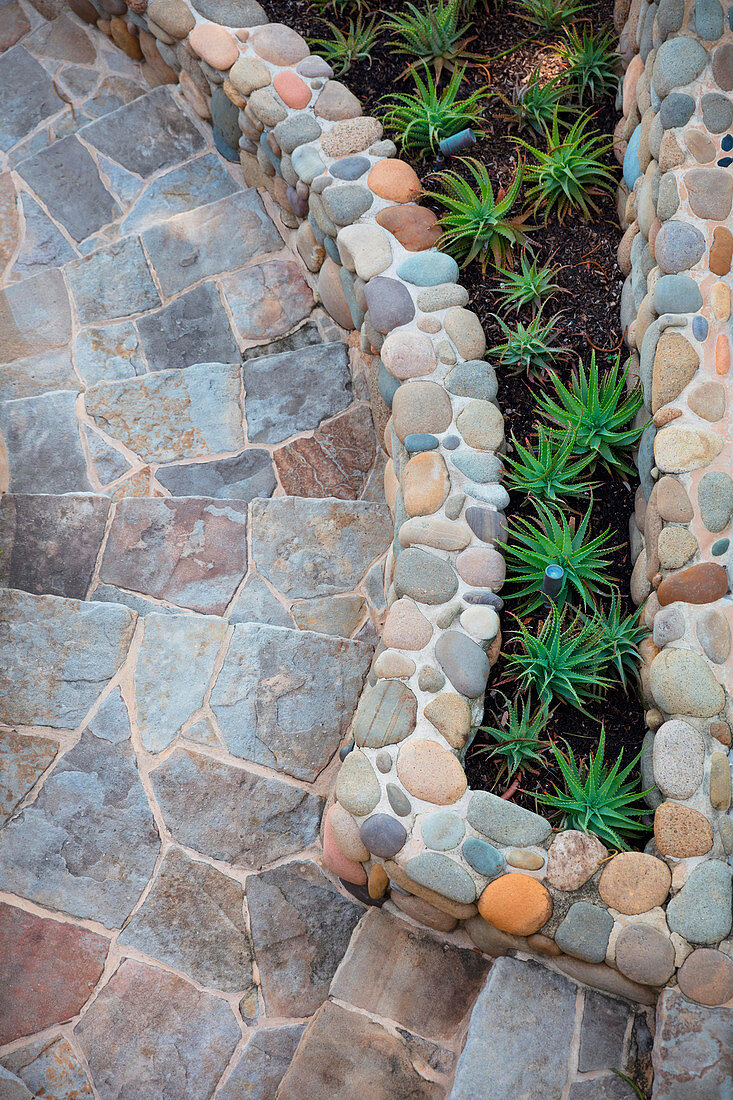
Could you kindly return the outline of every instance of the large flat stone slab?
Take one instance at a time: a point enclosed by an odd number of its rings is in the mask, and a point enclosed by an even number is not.
[[[489,969],[489,961],[474,951],[439,941],[423,929],[419,929],[379,909],[369,909],[355,933],[343,962],[331,986],[331,996],[373,1013],[393,1020],[409,1030],[436,1041],[450,1041],[457,1036],[484,982]],[[379,968],[372,966],[375,958],[379,958]]]
[[[41,495],[5,494],[0,500],[0,585],[29,592],[83,599],[89,587],[104,534],[110,503],[108,498],[89,494]]]
[[[171,849],[166,855],[150,892],[119,938],[121,944],[131,946],[208,987],[242,995],[253,988],[252,953],[243,912],[244,891],[241,885],[208,865],[191,859],[177,849]]]
[[[331,1100],[352,1100],[356,1096],[368,1096],[370,1100],[443,1100],[445,1093],[444,1085],[434,1080],[428,1080],[418,1072],[415,1064],[425,1066],[423,1059],[413,1056],[406,1041],[360,1013],[350,1011],[328,1001],[319,1010],[309,1024],[289,1069],[282,1080],[277,1097],[286,1100],[290,1097],[326,1096]],[[475,1094],[472,1100],[490,1096],[484,1084],[481,1091]]]
[[[270,338],[286,333],[295,325],[309,315],[315,304],[314,298],[301,273],[301,269],[295,261],[286,259],[263,261],[223,280],[222,287],[241,338],[246,341]]]
[[[14,256],[17,247],[21,238],[21,231],[18,196],[13,178],[10,172],[0,173],[0,280],[4,280],[7,267]],[[6,5],[5,12],[9,11]]]
[[[277,485],[270,454],[267,450],[258,448],[247,448],[242,454],[226,459],[159,468],[156,473],[156,479],[175,496],[206,496],[220,499],[225,498],[249,501],[257,497],[270,497]]]
[[[13,362],[0,365],[0,402],[34,396],[61,390],[70,390],[76,393],[81,388],[79,380],[74,371],[69,348],[65,347],[59,350],[46,352]]]
[[[23,279],[31,277],[46,269],[59,267],[75,257],[75,252],[54,222],[50,219],[35,200],[28,193],[21,193],[21,203],[25,220],[25,229],[23,242],[16,261],[12,268],[11,277],[15,279]]]
[[[102,1100],[121,1100],[126,1097],[142,1100],[181,1100],[185,1097],[210,1097],[242,1034],[231,1007],[222,999],[198,990],[184,979],[154,967],[128,959],[123,962],[75,1029],[75,1034],[87,1059],[96,1088]]]
[[[243,189],[234,180],[216,155],[208,153],[171,170],[151,181],[122,222],[120,228],[121,234],[137,233],[172,216],[215,201]]]
[[[58,112],[64,107],[55,90],[50,76],[40,64],[19,44],[0,55],[0,86],[4,89],[0,105],[0,150],[7,151],[40,123]]]
[[[71,312],[68,294],[61,272],[51,269],[32,278],[10,286],[0,293],[0,363],[8,363],[37,354],[44,354],[65,347],[71,339]]]
[[[12,906],[0,903],[0,984],[3,994],[0,998],[0,1044],[4,1044],[70,1019],[76,1015],[89,998],[102,973],[109,948],[109,941],[93,932],[53,920],[39,917]]]
[[[249,189],[175,216],[163,223],[147,228],[142,234],[145,246],[166,296],[174,295],[202,279],[241,267],[258,254],[279,250],[284,244],[255,190]]]
[[[84,140],[127,170],[145,178],[187,160],[205,147],[206,142],[183,108],[183,100],[169,85],[163,85],[82,128]]]
[[[251,573],[229,613],[229,623],[265,623],[276,626],[291,627],[295,626],[293,617],[263,580],[255,573]]]
[[[90,387],[85,394],[85,408],[101,429],[147,461],[166,463],[179,460],[240,451],[244,448],[243,417],[240,402],[239,368],[217,364],[200,364],[181,370],[164,371],[120,382],[100,382]]]
[[[391,518],[385,505],[363,502],[290,498],[276,498],[268,501],[255,501],[252,506],[252,555],[259,573],[272,583],[282,594],[292,599],[329,595],[354,590],[374,560],[389,546],[393,534]]]
[[[140,237],[123,237],[109,246],[100,248],[81,258],[70,262],[64,267],[81,325],[139,313],[159,306],[161,301],[140,242]]]
[[[242,368],[245,392],[245,405],[249,440],[273,445],[297,433],[317,428],[324,419],[334,416],[348,407],[353,399],[347,347],[340,342],[310,346],[274,355],[268,355],[246,360]]]
[[[92,1100],[93,1093],[86,1069],[68,1041],[62,1037],[57,1039],[32,1041],[27,1047],[17,1048],[2,1060],[7,1069],[13,1072],[29,1091],[28,1096],[41,1097],[45,1100]],[[14,1100],[11,1093],[7,1100]]]
[[[0,827],[4,824],[18,805],[53,761],[58,751],[57,743],[47,738],[36,735],[25,736],[10,730],[2,730],[0,734]]]
[[[43,23],[29,34],[22,44],[34,54],[52,60],[73,62],[77,64],[90,64],[95,61],[96,51],[86,31],[69,15],[63,12],[48,23]]]
[[[353,406],[341,415],[317,428],[311,436],[302,436],[274,451],[274,460],[285,494],[289,496],[334,497],[341,499],[355,499],[361,496],[376,456],[376,438],[368,405],[359,403]]]
[[[117,323],[84,329],[77,336],[74,347],[75,362],[78,370],[88,385],[104,380],[116,380],[133,377],[146,373],[146,363],[136,325],[130,320]]]
[[[320,634],[255,623],[237,625],[211,695],[211,705],[230,753],[312,783],[336,753],[352,719],[371,659],[372,647],[361,643],[326,637]]]
[[[726,1097],[733,1074],[733,1009],[729,1007],[711,1008],[689,1001],[677,989],[670,988],[663,990],[657,1005],[657,1026],[652,1057],[654,1070],[654,1100],[711,1100]]]
[[[102,605],[50,596],[38,596],[11,590],[0,590],[0,720],[9,725],[38,725],[75,729],[125,659],[132,636],[135,617],[128,609],[115,605]]]
[[[161,310],[140,318],[138,327],[149,369],[153,371],[186,367],[202,362],[223,363],[236,363],[239,358],[239,350],[218,292],[213,283],[205,283],[183,295]]]
[[[293,785],[256,775],[205,756],[177,749],[162,765],[151,772],[151,781],[167,826],[177,841],[186,847],[229,863],[256,867],[302,850],[317,840],[323,800]]]
[[[473,1100],[484,1091],[487,1079],[491,1078],[493,1100],[516,1100],[520,1097],[560,1097],[567,1080],[570,1048],[574,1033],[577,987],[564,977],[537,964],[504,957],[494,962],[488,978],[474,1006],[465,1047],[459,1059],[450,1100]]]
[[[214,664],[227,630],[226,622],[216,618],[182,615],[161,614],[153,612],[145,617],[144,634],[136,663],[134,677],[138,726],[143,744],[150,752],[159,752],[168,746],[191,715],[203,705],[204,697],[214,672]]]
[[[337,892],[313,861],[296,861],[247,878],[245,887],[250,916],[252,936],[268,1016],[301,1017],[313,1013],[327,997],[330,981],[345,952],[352,933],[363,912],[359,905]]]
[[[290,1064],[304,1030],[304,1025],[285,1025],[277,1027],[261,1027],[254,1032],[235,1065],[226,1083],[217,1095],[218,1100],[273,1100],[278,1086]]]
[[[0,833],[0,887],[48,907],[80,917],[99,921],[110,928],[120,927],[139,898],[153,871],[159,848],[159,838],[137,770],[135,756],[129,739],[107,741],[104,721],[94,725],[96,733],[85,731],[77,745],[64,755],[42,787],[35,802],[18,813]],[[119,737],[118,715],[110,716],[111,737]]]
[[[9,491],[16,493],[68,493],[89,491],[92,487],[89,478],[75,410],[76,393],[66,391],[7,401],[0,404],[0,430],[7,450],[9,471]]]
[[[222,615],[247,571],[247,505],[239,501],[218,501],[207,498],[130,498],[118,502],[99,571],[99,581],[161,599],[206,614]]]
[[[121,213],[121,207],[103,184],[93,158],[74,134],[62,138],[46,148],[24,159],[17,167],[18,172],[44,204],[54,219],[61,224],[75,241],[81,242],[115,220]]]

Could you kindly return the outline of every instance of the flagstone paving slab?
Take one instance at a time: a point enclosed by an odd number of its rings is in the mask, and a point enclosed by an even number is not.
[[[302,275],[299,265],[291,259],[265,261],[222,280],[222,288],[241,339],[247,341],[259,338],[275,337],[286,332],[310,313],[315,303],[313,296]]]
[[[33,787],[55,758],[58,751],[58,745],[52,740],[36,735],[24,735],[8,730],[1,730],[0,735],[0,827],[8,819],[17,806]]]
[[[89,480],[75,409],[76,393],[59,391],[0,403],[0,428],[8,454],[9,474],[9,491],[21,493],[68,493],[89,491],[93,488]]]
[[[64,267],[81,325],[139,313],[159,306],[161,301],[141,245],[140,237],[130,236],[98,249],[79,259],[70,262]]]
[[[205,496],[220,499],[224,498],[250,501],[257,497],[270,497],[278,486],[270,453],[264,449],[248,448],[241,455],[219,460],[158,468],[155,478],[175,496]]]
[[[76,242],[83,241],[116,219],[121,213],[120,207],[101,181],[98,170],[89,152],[74,134],[62,138],[46,148],[23,160],[16,169],[29,186],[41,200],[54,218],[66,229]]]
[[[41,1040],[19,1049],[3,1059],[3,1064],[17,1076],[29,1090],[28,1095],[46,1100],[91,1100],[93,1094],[88,1075],[79,1058],[67,1040],[63,1037],[51,1042]]]
[[[313,861],[294,861],[254,876],[248,876],[245,887],[250,916],[253,941],[267,1013],[271,1016],[304,1016],[313,1013],[327,997],[330,981],[347,947],[351,935],[363,912],[362,907],[338,893]]]
[[[206,144],[204,137],[186,114],[180,94],[167,85],[163,85],[85,127],[83,131],[84,140],[127,170],[145,178],[188,159],[204,148]]]
[[[55,269],[49,269],[32,278],[10,286],[0,292],[0,362],[7,363],[36,354],[46,353],[67,346],[71,336],[71,312],[68,294],[61,272]]]
[[[241,1036],[233,1011],[226,1001],[199,990],[182,978],[151,966],[129,959],[124,961],[101,992],[74,1031],[90,1067],[97,1090],[102,1100],[120,1100],[124,1097],[134,1097],[138,1100],[180,1100],[184,1097],[207,1097],[211,1095]]]
[[[184,294],[162,309],[139,318],[138,329],[149,367],[153,371],[185,367],[202,362],[235,363],[239,358],[239,351],[217,289],[212,283],[206,283]]]
[[[104,535],[110,500],[103,496],[67,494],[62,496],[46,495],[5,494],[0,500],[0,585],[33,593],[84,599],[90,583]]]
[[[171,849],[166,855],[152,887],[143,904],[122,932],[118,942],[124,946],[130,946],[182,973],[205,986],[227,992],[244,994],[253,988],[252,954],[243,913],[244,887],[213,868],[190,858],[177,849]]]
[[[244,502],[233,500],[219,501],[208,498],[136,498],[128,497],[117,503],[99,572],[100,581],[157,598],[204,613],[222,615],[247,571],[247,507]]]
[[[356,499],[362,492],[376,456],[376,439],[369,407],[365,404],[356,404],[327,424],[317,428],[311,436],[301,437],[274,451],[274,460],[284,492],[290,496],[324,497],[328,496],[343,499]]]
[[[199,364],[180,370],[161,371],[142,377],[119,382],[101,382],[89,387],[84,398],[87,411],[103,431],[135,452],[144,460],[164,463],[243,450],[244,444],[243,420],[240,402],[239,368],[217,364]]]
[[[121,477],[131,469],[130,463],[119,451],[114,448],[96,432],[83,425],[81,430],[89,452],[91,471],[98,478],[101,485],[105,486]]]
[[[389,544],[392,534],[392,522],[386,506],[372,503],[296,498],[275,498],[268,501],[255,501],[252,506],[252,557],[259,573],[273,584],[276,589],[291,599],[335,594],[356,588],[376,556],[375,549]]]
[[[123,605],[143,616],[153,613],[169,615],[182,615],[182,609],[164,605],[136,594],[127,592],[113,585],[100,584],[95,587],[91,595],[91,600],[107,603]]]
[[[261,199],[255,190],[246,190],[170,218],[166,222],[144,229],[142,238],[165,295],[174,295],[201,280],[242,266],[259,254],[279,250],[283,242],[274,224],[266,213]]]
[[[274,626],[292,627],[295,623],[292,616],[260,577],[256,574],[250,574],[229,613],[229,622],[234,623],[267,623]]]
[[[167,826],[176,840],[186,847],[229,863],[257,867],[303,850],[317,840],[324,799],[293,785],[258,775],[199,754],[178,749],[149,775]]]
[[[0,279],[4,278],[5,269],[14,255],[18,243],[21,237],[21,231],[18,207],[18,198],[14,182],[10,172],[2,172],[0,176]]]
[[[159,847],[157,830],[137,771],[135,755],[128,739],[114,743],[86,730],[77,745],[66,753],[46,780],[35,802],[16,815],[0,833],[0,888],[74,916],[96,920],[110,927],[120,927],[140,896],[152,874]]]
[[[21,196],[21,204],[25,221],[24,241],[11,272],[12,279],[23,279],[31,277],[48,268],[57,268],[75,257],[74,250],[55,224],[30,195],[24,192]]]
[[[43,918],[0,902],[0,987],[4,991],[0,1003],[0,1044],[6,1044],[16,1039],[73,1018],[89,998],[102,973],[109,947],[109,941],[93,932],[51,919]]]
[[[245,407],[249,439],[254,442],[273,444],[281,442],[293,434],[318,427],[322,421],[346,409],[353,399],[347,348],[340,342],[307,346],[301,349],[246,360],[242,369],[245,394]]]
[[[214,670],[214,664],[227,630],[226,623],[220,619],[197,616],[160,614],[153,612],[146,617],[143,639],[135,665],[135,691],[138,726],[143,744],[150,752],[160,752],[170,744],[183,724],[201,707]]]
[[[41,65],[20,45],[16,45],[0,56],[0,85],[4,89],[0,108],[0,150],[7,151],[40,123],[60,111],[64,106],[53,86],[52,79]]]
[[[80,64],[91,64],[95,59],[96,51],[88,35],[78,22],[63,11],[51,22],[42,24],[31,32],[25,39],[23,44],[31,53],[40,57],[60,61],[70,61]]]
[[[211,696],[211,706],[230,752],[237,757],[278,770],[312,783],[336,752],[350,724],[372,657],[372,646],[327,637],[308,631],[290,630],[276,626],[252,623],[236,626]]]
[[[217,1095],[218,1100],[272,1100],[285,1072],[288,1068],[304,1030],[304,1025],[286,1025],[278,1027],[267,1027],[256,1030],[236,1063],[226,1083]]]
[[[83,329],[76,338],[74,352],[77,369],[88,385],[104,380],[118,380],[146,373],[146,364],[137,328],[133,321],[124,321],[108,325]]]
[[[167,220],[171,216],[207,204],[242,190],[242,186],[235,181],[217,156],[206,153],[189,162],[176,167],[151,181],[140,195],[131,211],[125,216],[120,225],[120,234],[138,233],[156,223]]]
[[[37,396],[54,391],[71,390],[76,393],[81,387],[80,381],[74,370],[68,347],[17,360],[0,366],[0,402]]]
[[[76,728],[125,659],[132,636],[135,617],[127,608],[113,605],[99,605],[51,596],[38,596],[12,590],[0,590],[0,720],[10,725],[44,725],[56,728]]]

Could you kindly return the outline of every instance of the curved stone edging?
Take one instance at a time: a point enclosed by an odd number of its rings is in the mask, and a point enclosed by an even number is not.
[[[298,251],[315,274],[324,306],[342,328],[360,328],[363,352],[381,352],[377,386],[392,410],[385,441],[390,456],[384,484],[398,534],[386,568],[388,614],[381,643],[353,725],[356,746],[345,758],[324,830],[324,859],[334,873],[379,903],[390,892],[391,901],[415,919],[448,931],[461,919],[474,942],[492,955],[513,949],[550,955],[573,977],[643,1001],[690,955],[684,912],[695,908],[696,878],[663,909],[672,885],[677,890],[693,867],[640,852],[610,856],[598,839],[569,831],[552,838],[549,822],[489,793],[468,791],[460,759],[475,727],[491,665],[501,644],[497,615],[505,563],[492,543],[501,533],[507,496],[500,484],[503,420],[494,402],[497,381],[483,357],[485,340],[451,259],[435,251],[435,217],[413,203],[421,191],[417,176],[383,137],[379,121],[363,117],[357,101],[289,28],[264,23],[258,4],[245,0],[255,26],[235,32],[205,19],[183,0],[153,0],[148,9],[138,0],[127,18],[140,30],[138,42],[157,80],[175,80],[201,117],[212,116],[219,150],[235,160],[237,133],[248,184],[267,187],[281,207],[283,223],[295,230]],[[685,992],[699,992],[711,959],[704,948],[686,962]],[[709,885],[727,898],[731,873],[721,858],[694,873],[719,879]],[[633,2],[625,33],[629,55],[635,51],[639,9],[644,6],[644,33],[655,6]],[[733,990],[733,962],[715,950],[717,996]],[[123,48],[131,29],[117,16],[101,24]],[[724,913],[716,938],[688,936],[695,943],[717,943],[731,931]],[[637,295],[649,260],[635,244]],[[91,21],[89,0],[68,0],[74,11]],[[650,446],[649,433],[641,443],[642,467]],[[725,855],[718,834],[709,853]],[[649,115],[639,135],[652,129]]]

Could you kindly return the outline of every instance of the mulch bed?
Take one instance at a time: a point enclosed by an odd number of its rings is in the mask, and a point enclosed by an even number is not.
[[[556,369],[566,379],[580,355],[587,362],[592,347],[612,353],[621,346],[619,306],[623,277],[616,263],[616,249],[621,235],[613,197],[599,200],[600,212],[588,224],[578,215],[570,215],[561,226],[555,217],[529,235],[539,264],[562,264],[557,281],[564,291],[544,311],[562,310],[557,342],[568,347],[567,359]],[[549,78],[561,68],[551,49],[560,36],[536,33],[506,5],[478,0],[474,14],[473,40],[467,48],[480,59],[467,66],[465,89],[488,84],[508,98],[537,67]],[[606,728],[606,759],[613,761],[622,748],[627,761],[638,751],[645,726],[640,698],[617,687],[609,690],[603,700],[590,707],[593,716],[586,716],[567,706],[555,706],[547,728],[548,738],[568,741],[576,755],[585,758],[596,746],[602,721]],[[600,483],[593,500],[592,534],[611,528],[615,549],[610,574],[618,583],[628,611],[633,609],[627,594],[631,570],[628,541],[628,518],[633,508],[634,482],[598,469],[594,476]],[[406,58],[392,53],[389,35],[381,35],[370,62],[357,62],[340,78],[361,99],[365,114],[380,114],[379,99],[392,90],[412,90],[412,81],[403,79]],[[484,132],[470,152],[488,167],[494,188],[510,184],[517,166],[516,130],[500,117],[505,108],[499,99],[488,103]],[[499,370],[499,403],[507,422],[508,433],[526,443],[536,427],[536,391],[543,381]],[[503,339],[493,315],[499,308],[490,267],[485,276],[478,261],[461,270],[461,281],[471,295],[470,306],[482,320],[489,347]],[[320,19],[324,16],[345,29],[349,13],[322,12],[297,0],[267,0],[269,17],[291,25],[307,38],[329,36]],[[506,784],[495,761],[479,750],[486,741],[480,730],[465,763],[470,786],[501,792]],[[539,809],[532,792],[550,790],[559,773],[550,760],[543,774],[526,775],[513,801],[532,809]],[[503,679],[501,658],[486,697],[486,720],[495,725],[502,711],[504,693],[512,695],[512,685]],[[596,29],[612,26],[612,0],[589,4],[586,21]],[[612,100],[594,104],[597,130],[610,136],[617,118]],[[431,155],[423,160],[407,156],[428,189],[432,186],[431,173],[441,166],[457,168],[456,160],[440,166]],[[380,13],[404,10],[402,0],[379,0]],[[508,628],[514,601],[505,599],[504,628]],[[509,513],[525,511],[514,498]],[[539,145],[542,141],[530,132],[522,136]],[[610,151],[606,163],[618,168]],[[519,318],[527,323],[531,315],[520,313]]]

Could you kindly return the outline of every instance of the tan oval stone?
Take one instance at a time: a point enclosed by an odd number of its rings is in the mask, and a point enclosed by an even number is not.
[[[547,861],[547,879],[549,884],[560,890],[566,891],[578,889],[594,874],[608,854],[608,850],[596,836],[575,830],[566,830],[555,837],[548,852]]]
[[[400,386],[394,396],[392,408],[393,426],[398,437],[402,443],[408,434],[421,432],[434,433],[444,432],[450,425],[452,420],[452,411],[450,399],[444,389],[437,383],[419,380]]]
[[[698,163],[710,163],[716,158],[716,146],[712,140],[700,131],[690,130],[684,136],[685,143],[689,151]]]
[[[696,717],[711,717],[720,712],[725,703],[725,693],[704,658],[690,650],[666,647],[653,661],[649,673],[650,687],[655,703],[663,713]]]
[[[462,750],[471,731],[471,714],[470,707],[462,697],[456,694],[445,693],[438,696],[424,707],[424,715],[453,748]]]
[[[545,861],[543,857],[537,852],[527,849],[510,848],[504,853],[507,864],[515,868],[534,871],[539,870],[544,866]]]
[[[419,178],[413,168],[405,162],[394,158],[385,158],[374,165],[367,178],[367,184],[374,194],[384,199],[400,204],[413,202],[422,194],[422,187]]]
[[[678,333],[664,331],[659,339],[654,359],[652,389],[652,412],[655,413],[663,406],[674,400],[685,388],[697,372],[699,365],[698,353],[689,341]]]
[[[458,800],[468,787],[464,770],[456,757],[452,753],[435,742],[422,739],[415,739],[403,744],[397,763],[397,774],[405,789],[412,795],[425,801],[440,805],[450,804]]]
[[[402,482],[404,505],[409,516],[423,516],[435,513],[446,499],[450,491],[450,478],[444,461],[441,455],[431,451],[427,451],[415,455],[409,460],[404,470]]]
[[[229,79],[239,93],[243,96],[247,97],[254,91],[260,88],[269,86],[271,82],[270,71],[264,63],[257,59],[240,57],[234,64],[229,74]]]
[[[731,304],[730,289],[727,284],[721,281],[717,281],[711,288],[710,297],[711,308],[715,319],[719,322],[725,322],[730,318],[731,310]]]
[[[731,802],[731,769],[727,754],[719,752],[714,752],[711,757],[710,776],[710,800],[714,809],[724,812],[730,808]]]
[[[413,205],[389,206],[376,215],[376,222],[392,233],[407,251],[422,251],[434,247],[441,235],[437,217],[429,208]]]
[[[401,679],[408,678],[416,672],[416,665],[414,660],[406,655],[392,650],[384,650],[376,659],[373,666],[374,675],[381,679]]]
[[[364,862],[370,858],[370,853],[361,840],[357,823],[351,815],[340,803],[335,802],[329,811],[328,819],[333,839],[345,857],[357,863]]]
[[[213,24],[202,24],[195,25],[188,37],[188,43],[193,51],[213,68],[223,71],[231,68],[237,60],[239,53],[237,42],[233,35],[223,27]]]
[[[709,263],[710,269],[715,275],[724,276],[730,272],[733,255],[733,234],[727,227],[717,226],[713,234],[713,243],[709,255]]]
[[[654,831],[657,848],[662,855],[667,855],[680,859],[704,855],[711,850],[713,843],[713,833],[711,824],[703,815],[691,807],[673,802],[667,801],[657,808],[654,819]]]
[[[504,559],[500,552],[491,547],[471,547],[459,553],[456,563],[456,568],[463,579],[471,586],[489,588],[494,592],[498,592],[503,585],[506,573],[506,567]]]
[[[721,383],[714,381],[707,381],[693,389],[688,397],[688,405],[691,411],[710,422],[719,422],[725,414],[727,401],[725,388]]]
[[[504,422],[502,414],[496,406],[490,402],[481,400],[470,400],[457,418],[456,425],[464,441],[471,447],[483,451],[499,449],[504,439]]]
[[[551,896],[546,888],[536,879],[518,872],[511,872],[490,882],[480,896],[478,903],[479,913],[487,922],[501,931],[514,935],[527,936],[537,932],[552,915],[553,905]]]
[[[385,367],[393,377],[402,380],[426,375],[432,373],[438,364],[432,342],[428,336],[412,331],[404,332],[399,330],[388,334],[381,349],[381,357]]]
[[[733,961],[723,952],[710,948],[699,948],[691,953],[685,960],[678,973],[679,988],[685,996],[698,1003],[710,1006],[723,1004],[733,998]]]
[[[657,510],[660,516],[665,522],[688,523],[692,520],[694,513],[690,500],[681,482],[676,477],[664,476],[657,483],[655,493]]]
[[[698,542],[694,535],[686,527],[665,527],[659,536],[657,547],[660,566],[665,569],[678,569],[685,565],[698,550]]]
[[[660,471],[667,473],[689,472],[707,466],[722,450],[723,442],[720,437],[702,429],[680,428],[672,424],[657,433],[654,442],[654,453],[656,464]]]
[[[471,530],[464,521],[453,521],[430,517],[415,517],[404,522],[399,529],[399,541],[402,546],[422,545],[449,551],[461,550],[468,546],[471,540]]]
[[[444,319],[444,328],[461,356],[466,360],[481,360],[486,352],[486,341],[484,332],[478,317],[474,312],[459,306],[453,306],[447,310]]]
[[[348,755],[342,764],[337,778],[335,790],[336,799],[347,811],[358,816],[363,816],[371,812],[379,801],[381,792],[378,780],[367,756],[355,747]]]
[[[663,904],[668,895],[671,884],[671,872],[666,863],[654,856],[639,852],[621,852],[604,867],[599,884],[599,892],[602,899],[608,906],[626,915],[641,914]]]
[[[385,896],[389,885],[389,879],[387,874],[381,864],[374,864],[369,872],[367,885],[370,898],[377,900]]]
[[[428,643],[432,637],[433,629],[430,623],[420,611],[415,603],[406,597],[396,600],[389,611],[384,626],[382,640],[385,646],[397,649],[414,650],[422,650]]]

